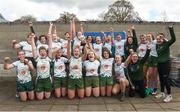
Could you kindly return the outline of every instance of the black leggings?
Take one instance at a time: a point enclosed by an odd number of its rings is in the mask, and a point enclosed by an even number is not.
[[[165,61],[167,62],[159,63],[158,64],[158,69],[160,81],[161,92],[164,92],[165,86],[167,90],[167,94],[171,94],[171,89],[169,77],[170,72],[171,62],[169,61]]]
[[[145,98],[146,95],[145,92],[144,80],[140,80],[136,81],[132,81],[133,85],[134,83],[135,89],[133,89],[130,87],[129,91],[129,95],[130,97],[134,97],[136,92],[140,95],[141,98]]]

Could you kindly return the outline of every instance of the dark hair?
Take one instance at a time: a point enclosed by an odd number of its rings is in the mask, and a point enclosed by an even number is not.
[[[128,39],[131,38],[132,38],[133,41],[133,37],[131,35],[127,35],[126,44],[129,45]]]
[[[65,32],[64,35],[69,34],[69,32]]]
[[[40,35],[39,38],[40,41],[42,37],[46,37],[45,38],[47,41],[47,36],[45,35]]]
[[[104,52],[108,52],[109,56],[110,59],[112,56],[112,55],[109,49],[105,47],[102,49],[102,57],[105,58],[104,56]]]
[[[45,50],[47,53],[48,51],[45,47],[41,46],[39,49],[39,53],[41,50]]]

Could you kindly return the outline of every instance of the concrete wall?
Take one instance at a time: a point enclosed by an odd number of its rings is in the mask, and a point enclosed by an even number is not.
[[[15,39],[19,41],[27,39],[26,38],[26,36],[30,31],[28,24],[22,23],[1,23],[0,26],[0,63],[2,63],[3,58],[6,56],[12,57],[16,57],[16,50],[14,50],[12,49],[10,44],[12,39]],[[167,26],[173,23],[123,23],[119,24],[113,23],[93,22],[84,22],[85,26],[85,31],[102,31],[100,30],[107,31],[110,26],[114,27],[114,31],[126,31],[130,25],[134,25],[136,29],[137,35],[138,36],[145,33],[152,32],[153,34],[157,34],[157,32],[163,32],[165,33],[167,37],[169,37],[169,33],[167,29]],[[175,56],[180,55],[180,23],[174,23],[175,34],[176,34],[177,39],[176,43],[172,45],[171,50],[173,56]],[[34,23],[34,27],[36,34],[47,34],[49,22],[39,22],[38,23]],[[61,37],[63,37],[64,32],[69,31],[69,24],[57,23],[56,21],[55,25],[57,26],[58,35]],[[77,23],[77,30],[79,30],[79,24],[81,23]]]
[[[0,26],[0,71],[0,78],[16,76],[15,71],[15,69],[9,70],[8,71],[3,69],[3,60],[5,56],[8,56],[14,58],[16,57],[16,50],[13,50],[11,47],[10,43],[12,39],[15,39],[19,41],[24,40],[26,39],[26,35],[28,34],[30,30],[29,29],[28,24],[20,23],[1,23]],[[119,24],[113,23],[88,22],[84,22],[85,24],[85,31],[102,31],[100,30],[107,31],[110,26],[114,27],[114,31],[126,31],[130,25],[134,25],[136,29],[137,35],[138,36],[145,33],[152,32],[153,34],[157,34],[157,32],[163,32],[165,33],[167,37],[169,37],[169,33],[167,29],[167,26],[170,24],[172,25],[172,23],[124,23]],[[175,23],[174,25],[175,33],[177,38],[176,43],[172,45],[171,50],[171,54],[174,56],[180,55],[180,23]],[[37,22],[39,23],[34,23],[34,28],[37,34],[47,34],[48,28],[48,22]],[[69,24],[57,23],[55,23],[57,27],[58,35],[61,37],[63,37],[64,32],[69,31]],[[79,22],[77,25],[77,30],[79,30]]]

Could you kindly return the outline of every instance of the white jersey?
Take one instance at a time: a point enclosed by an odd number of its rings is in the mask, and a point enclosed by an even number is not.
[[[147,49],[147,44],[140,44],[137,50],[138,54],[138,56],[142,58],[143,57],[145,56]]]
[[[157,51],[156,50],[156,46],[157,42],[158,41],[154,40],[150,42],[149,43],[151,49],[150,56],[158,57]]]
[[[86,69],[86,76],[99,76],[98,73],[98,69],[100,65],[100,62],[98,60],[92,61],[87,60],[87,61],[84,62],[83,65]]]
[[[66,66],[65,68],[65,63],[67,63],[68,59],[64,57],[59,58],[61,59],[54,59],[54,76],[57,77],[66,77],[66,72],[65,70]]]
[[[54,49],[59,48],[59,50],[62,46],[62,44],[61,43],[57,41],[56,43],[56,41],[52,41],[52,49]]]
[[[102,55],[102,44],[98,44],[94,43],[93,46],[95,52],[97,56],[101,57]]]
[[[74,37],[73,49],[76,47],[80,47],[82,51],[82,48],[81,43],[84,39],[85,41],[85,38],[83,34],[80,38],[80,40],[78,37]]]
[[[82,77],[82,58],[81,57],[77,58],[76,58],[72,56],[70,59],[70,62],[69,67],[70,73],[69,74],[70,78],[75,79],[83,78]]]
[[[100,76],[105,77],[111,77],[112,75],[112,70],[114,59],[115,58],[110,58],[106,59],[102,58],[103,59],[100,59],[101,64],[100,67]]]
[[[103,46],[104,47],[105,47],[111,52],[109,53],[113,53],[111,51],[112,46],[111,42],[107,43],[106,41]]]
[[[124,56],[125,55],[124,52],[124,45],[126,41],[127,40],[123,40],[119,41],[115,40],[114,42],[115,48],[115,54],[121,54],[119,55]]]
[[[27,65],[23,62],[21,62],[20,60],[12,63],[16,68],[17,74],[17,80],[21,83],[26,83],[31,81],[32,79],[28,65]],[[29,63],[30,64],[32,65],[32,63],[30,60]]]
[[[23,42],[19,42],[19,45],[23,48],[21,49],[25,52],[25,56],[28,57],[33,57],[32,50],[32,48],[31,44],[30,44],[26,41],[21,41]]]
[[[37,78],[40,79],[44,79],[50,77],[50,65],[51,59],[49,57],[43,58],[39,57],[36,59],[37,65]]]
[[[124,63],[119,64],[115,63],[114,66],[115,73],[116,79],[125,78],[126,78],[124,68],[125,68]]]
[[[39,52],[39,48],[42,47],[43,47],[47,50],[48,50],[48,46],[49,45],[45,44],[39,42],[39,44],[37,46],[37,56],[40,56]]]
[[[68,42],[68,40],[64,39],[60,39],[61,44],[62,42],[63,54],[66,55],[67,55]]]

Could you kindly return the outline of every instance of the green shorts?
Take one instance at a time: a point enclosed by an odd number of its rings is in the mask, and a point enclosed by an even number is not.
[[[33,83],[32,81],[25,83],[21,83],[17,81],[17,90],[18,92],[22,92],[33,91],[34,88]]]
[[[119,84],[119,79],[118,79],[115,77],[113,77],[113,84]]]
[[[75,90],[76,88],[81,89],[85,88],[84,87],[84,82],[83,78],[77,79],[73,79],[69,78],[68,81],[68,89]]]
[[[51,92],[52,88],[52,85],[50,77],[43,79],[38,79],[36,85],[36,90],[35,88],[36,92]]]
[[[99,87],[99,76],[86,76],[85,79],[85,87],[91,87],[96,88],[94,87]]]
[[[157,67],[158,58],[153,56],[149,56],[148,60],[147,61],[147,66],[150,67]]]
[[[65,77],[54,77],[54,88],[67,87],[67,78]]]
[[[100,75],[100,86],[102,87],[109,86],[113,85],[113,77],[112,76],[110,77],[101,77]]]

